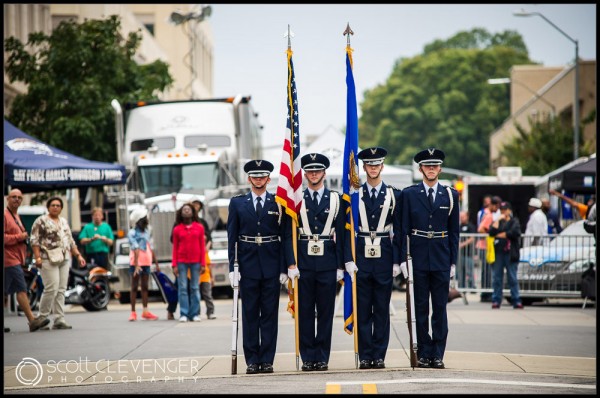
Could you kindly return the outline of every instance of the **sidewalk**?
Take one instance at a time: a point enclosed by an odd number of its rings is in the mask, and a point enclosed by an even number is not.
[[[64,386],[147,381],[190,380],[209,378],[268,377],[273,375],[245,375],[246,364],[243,356],[241,322],[238,337],[237,377],[232,375],[231,336],[231,300],[215,300],[217,320],[182,323],[167,320],[126,322],[130,306],[111,302],[108,311],[90,313],[77,306],[70,307],[67,315],[73,330],[28,332],[26,320],[13,314],[4,314],[5,326],[10,326],[12,331],[4,334],[4,387],[6,391]],[[444,359],[446,370],[414,369],[425,377],[444,377],[444,372],[490,372],[551,377],[596,377],[596,309],[581,309],[579,305],[528,307],[524,310],[514,310],[509,307],[491,311],[489,303],[481,303],[472,295],[467,306],[459,299],[447,305],[450,334]],[[394,292],[392,302],[394,310],[385,370],[356,370],[353,348],[353,337],[343,332],[343,319],[339,314],[335,317],[329,371],[319,374],[363,374],[367,377],[397,377],[397,371],[412,371],[409,360],[404,293]],[[274,376],[306,374],[296,369],[294,322],[286,311],[287,300],[283,295],[280,301],[279,334]],[[164,312],[165,303],[151,302],[150,309],[161,316]],[[192,344],[177,344],[172,341],[196,343]]]
[[[6,390],[48,387],[119,382],[153,381],[231,377],[232,361],[231,356],[206,356],[186,358],[122,360],[79,363],[72,361],[49,365],[30,362],[30,364],[18,367],[12,366],[4,366],[4,386]],[[583,358],[490,353],[447,352],[445,359],[446,369],[451,370],[528,373],[550,375],[596,377],[596,358]],[[354,352],[332,352],[329,364],[329,372],[354,372]],[[407,353],[402,350],[388,350],[387,370],[360,370],[361,373],[411,369]],[[291,353],[276,354],[274,375],[301,373],[295,369],[295,354]],[[237,377],[256,377],[256,375],[245,375],[245,364],[243,356],[239,356],[238,361]],[[415,368],[420,372],[441,372],[437,370]],[[18,379],[31,381],[28,386]]]

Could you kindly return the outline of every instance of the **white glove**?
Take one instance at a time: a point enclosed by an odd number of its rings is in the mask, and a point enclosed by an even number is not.
[[[453,264],[451,265],[450,274],[450,278],[453,278],[455,276],[456,272],[456,268],[455,264]]]
[[[346,273],[347,271],[350,276],[352,281],[354,281],[355,273],[356,272],[358,271],[358,267],[356,265],[353,261],[349,261],[351,262],[346,262],[345,265]]]
[[[295,284],[295,280],[296,276],[299,280],[300,276],[300,273],[297,267],[295,268],[288,268],[288,272],[287,274],[289,278],[292,282],[292,286],[293,288]]]
[[[288,277],[287,274],[283,273],[281,273],[279,278],[280,284],[284,284],[288,281]]]
[[[234,272],[230,272],[229,275],[230,284],[233,289],[234,287]],[[238,271],[238,283],[241,279],[241,276]],[[237,283],[236,284],[237,286]]]
[[[338,282],[344,278],[344,270],[341,269],[337,269],[337,273],[336,280]]]
[[[393,264],[393,269],[392,274],[393,278],[396,278],[400,273],[401,272],[400,265],[396,264]]]
[[[402,262],[400,265],[400,270],[405,279],[408,278],[408,273],[407,264],[406,262]]]

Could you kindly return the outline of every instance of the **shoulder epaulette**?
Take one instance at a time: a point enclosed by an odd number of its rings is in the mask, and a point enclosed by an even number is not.
[[[240,194],[239,194],[232,196],[232,197],[231,199],[244,196],[247,194],[242,193]]]

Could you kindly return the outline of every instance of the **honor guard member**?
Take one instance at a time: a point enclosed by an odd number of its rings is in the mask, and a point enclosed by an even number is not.
[[[403,261],[401,265],[402,272],[406,277],[407,234],[410,239],[410,251],[413,265],[414,297],[417,339],[418,367],[444,369],[443,361],[448,331],[447,308],[450,278],[454,275],[457,258],[459,238],[459,211],[458,192],[453,188],[440,184],[438,180],[445,154],[440,149],[430,148],[416,154],[414,160],[419,166],[419,170],[423,176],[422,182],[403,189],[401,246]],[[431,336],[429,332],[429,304],[430,298],[432,311],[431,322]]]
[[[301,164],[308,186],[304,191],[303,198],[299,214],[299,226],[297,234],[298,271],[301,275],[298,280],[299,288],[299,350],[303,362],[302,371],[327,371],[330,354],[333,322],[337,289],[337,282],[343,278],[344,264],[344,248],[349,246],[340,240],[350,238],[345,232],[345,212],[338,192],[331,191],[324,186],[325,171],[331,163],[326,156],[316,153],[308,153],[301,158]],[[315,310],[316,314],[316,335],[315,332]]]
[[[384,167],[383,163],[387,152],[383,147],[371,147],[358,152],[358,158],[363,161],[363,169],[366,173],[367,179],[359,191],[359,220],[354,221],[359,225],[355,247],[356,265],[350,261],[345,264],[347,271],[351,276],[356,269],[357,312],[359,364],[360,369],[385,369],[385,358],[389,342],[390,326],[390,314],[389,309],[394,277],[400,273],[400,248],[393,236],[400,233],[400,223],[401,191],[382,182],[381,173]]]
[[[280,288],[280,281],[284,276],[287,281],[286,265],[294,262],[284,258],[283,242],[286,242],[286,233],[292,235],[288,219],[275,200],[275,196],[266,191],[267,185],[270,180],[269,176],[275,167],[267,160],[252,160],[243,166],[252,189],[249,193],[231,198],[227,223],[229,270],[230,283],[233,287],[235,252],[236,243],[242,301],[242,320],[244,357],[247,365],[246,374],[265,373],[272,373],[277,341]],[[292,241],[288,235],[287,240]]]

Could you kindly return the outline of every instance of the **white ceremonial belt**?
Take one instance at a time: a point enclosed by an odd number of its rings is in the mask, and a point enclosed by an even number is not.
[[[415,229],[412,230],[412,235],[416,236],[423,237],[430,239],[437,238],[444,238],[448,237],[448,232],[446,231],[426,231]]]
[[[245,242],[258,244],[274,242],[279,242],[280,238],[276,235],[268,236],[251,236],[241,235],[240,237],[240,241]]]

